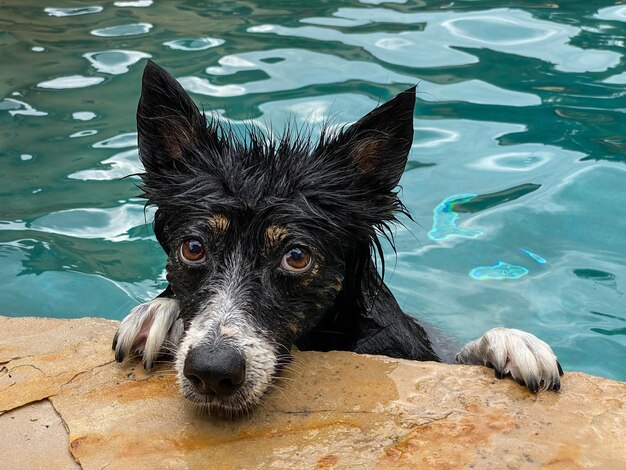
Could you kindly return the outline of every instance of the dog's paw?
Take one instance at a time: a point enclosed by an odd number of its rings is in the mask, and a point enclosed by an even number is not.
[[[141,304],[132,309],[130,313],[122,320],[113,340],[112,348],[115,352],[115,358],[117,362],[121,362],[127,357],[136,355],[141,357],[145,369],[150,370],[159,355],[167,352],[171,352],[179,343],[184,331],[182,320],[178,318],[179,312],[178,300],[167,298],[157,298],[151,301]]]
[[[562,369],[550,346],[532,334],[517,329],[495,328],[485,333],[482,337],[465,345],[455,358],[455,363],[464,364],[484,365],[494,368],[496,377],[503,378],[508,375],[521,384],[525,384],[529,390],[536,393],[540,390],[560,390],[560,377],[563,373]]]

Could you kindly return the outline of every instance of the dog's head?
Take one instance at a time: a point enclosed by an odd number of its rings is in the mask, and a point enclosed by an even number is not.
[[[157,237],[167,254],[167,279],[178,302],[185,329],[175,361],[182,392],[191,401],[231,415],[247,411],[257,404],[288,355],[294,341],[311,330],[334,304],[339,294],[352,286],[356,296],[365,267],[370,265],[370,248],[379,246],[375,232],[395,220],[395,212],[402,207],[394,190],[402,174],[412,141],[415,88],[409,89],[366,115],[354,124],[334,133],[324,132],[318,143],[288,130],[277,140],[251,128],[246,136],[236,134],[214,118],[207,119],[173,77],[150,61],[145,70],[137,115],[140,158],[145,168],[142,188],[149,203],[157,205],[154,226]]]

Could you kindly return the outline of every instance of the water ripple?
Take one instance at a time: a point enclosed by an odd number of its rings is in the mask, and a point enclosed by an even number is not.
[[[151,58],[151,55],[140,51],[120,50],[108,50],[104,51],[87,53],[83,55],[97,71],[110,74],[117,75],[128,72],[130,66],[145,58]]]
[[[164,45],[174,50],[193,51],[204,50],[224,44],[225,40],[217,38],[205,37],[203,38],[196,38],[194,39],[186,38],[169,41],[164,43]]]
[[[96,116],[96,114],[92,112],[88,111],[80,111],[76,112],[72,112],[72,118],[76,120],[83,121],[88,121],[94,119]]]
[[[113,137],[97,142],[92,146],[95,148],[122,148],[126,147],[137,146],[137,132],[131,132],[117,135]]]
[[[99,13],[103,11],[103,7],[99,6],[90,6],[86,7],[64,8],[58,8],[50,7],[43,9],[50,16],[60,17],[75,16],[89,14]]]
[[[146,34],[152,29],[153,25],[148,23],[136,23],[132,24],[121,25],[115,26],[92,30],[91,34],[95,36],[108,37],[128,36],[135,35]]]
[[[507,263],[499,260],[495,265],[489,266],[480,266],[475,268],[470,271],[470,276],[475,279],[480,280],[493,280],[514,279],[518,279],[528,274],[528,269],[524,267]]]
[[[91,130],[85,130],[73,133],[68,137],[70,138],[74,138],[85,137],[94,135],[98,133],[98,131],[94,129],[89,129]]]
[[[8,110],[12,116],[18,115],[37,116],[46,116],[49,114],[46,112],[37,110],[26,102],[10,98],[6,98],[0,102],[0,110]]]
[[[134,1],[118,1],[114,2],[114,5],[118,7],[148,7],[152,5],[153,4],[153,0],[136,0]]]
[[[144,206],[139,204],[122,204],[118,206],[106,209],[92,208],[78,208],[50,213],[38,218],[31,223],[29,229],[85,239],[101,239],[116,242],[134,239],[149,238],[148,233],[144,236],[130,236],[129,233],[133,228],[143,226],[146,220],[151,218],[154,210],[145,209],[149,212],[144,212]]]
[[[38,83],[37,85],[39,88],[52,89],[72,89],[88,87],[102,83],[105,79],[101,77],[88,77],[80,75],[59,77],[55,79]]]
[[[108,165],[109,169],[91,169],[83,170],[69,174],[68,178],[77,180],[88,181],[110,181],[117,180],[142,171],[142,168],[139,162],[137,149],[133,149],[117,153],[101,162],[101,165]]]
[[[267,78],[238,84],[216,85],[208,79],[192,76],[181,77],[179,81],[187,90],[198,94],[221,97],[241,96],[254,93],[268,93],[294,89],[307,86],[332,83],[340,83],[350,80],[360,80],[366,77],[369,82],[384,84],[395,83],[414,84],[416,79],[412,76],[395,73],[377,64],[360,61],[351,61],[332,55],[301,49],[272,49],[225,56],[219,59],[219,66],[212,66],[205,69],[208,74],[216,76],[234,75],[241,71],[260,70]],[[446,101],[462,101],[480,104],[491,104],[496,105],[506,103],[510,106],[534,106],[541,103],[540,98],[532,94],[506,90],[480,80],[468,80],[457,83],[441,85],[421,79],[418,89],[418,98],[427,101],[441,102]]]
[[[411,25],[426,24],[422,31],[404,31],[397,33],[345,33],[334,29],[310,26],[292,28],[269,24],[247,28],[249,33],[272,33],[280,36],[301,37],[320,41],[336,41],[348,45],[361,47],[381,61],[409,67],[433,68],[445,66],[470,64],[478,62],[478,58],[466,51],[460,51],[455,47],[472,48],[487,48],[506,53],[539,59],[554,64],[556,69],[569,72],[596,72],[603,71],[620,64],[621,54],[612,51],[584,49],[570,45],[570,40],[581,32],[580,28],[534,18],[529,12],[512,9],[495,9],[476,12],[444,12],[402,13],[392,10],[380,8],[368,9],[340,8],[334,13],[335,17],[353,22],[353,26],[371,23],[390,23]],[[305,22],[316,23],[317,18],[308,18]],[[493,32],[494,28],[498,28],[498,35]]]
[[[617,6],[607,7],[599,10],[594,16],[594,18],[606,20],[610,20],[626,22],[626,5],[615,5]]]

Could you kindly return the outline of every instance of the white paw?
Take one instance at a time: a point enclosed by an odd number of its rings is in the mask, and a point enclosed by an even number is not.
[[[184,331],[182,319],[178,319],[179,307],[177,300],[168,298],[157,298],[151,301],[141,304],[132,309],[130,313],[122,320],[113,340],[112,348],[115,352],[115,358],[117,362],[121,362],[127,357],[134,355],[140,355],[145,369],[150,370],[159,355],[167,352],[172,353],[174,349],[179,343]]]
[[[562,369],[550,346],[532,334],[517,329],[495,328],[485,333],[482,337],[465,345],[457,355],[454,363],[482,365],[494,368],[497,378],[503,378],[508,375],[520,383],[525,385],[533,392],[540,390],[560,390],[560,377],[563,373]]]

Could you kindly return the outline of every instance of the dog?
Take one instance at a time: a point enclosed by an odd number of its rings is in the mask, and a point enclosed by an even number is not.
[[[167,255],[167,289],[155,299],[137,306],[123,319],[112,343],[118,363],[133,355],[140,355],[146,371],[151,369],[159,356],[171,353],[182,396],[215,414],[233,417],[251,412],[290,359],[293,344],[301,350],[340,350],[424,361],[441,361],[425,330],[412,318],[403,313],[376,266],[376,259],[383,260],[379,233],[394,241],[388,230],[400,213],[409,214],[395,192],[412,146],[416,87],[409,88],[353,124],[334,131],[325,129],[316,141],[304,133],[289,127],[279,139],[252,128],[241,136],[215,118],[204,115],[174,78],[150,60],[144,70],[137,117],[139,157],[146,171],[140,174],[142,197],[157,208],[153,224],[155,236]],[[455,363],[486,365],[495,369],[496,378],[510,376],[533,391],[559,389],[562,369],[550,347],[534,335],[514,329],[496,328],[464,346],[456,356]]]

